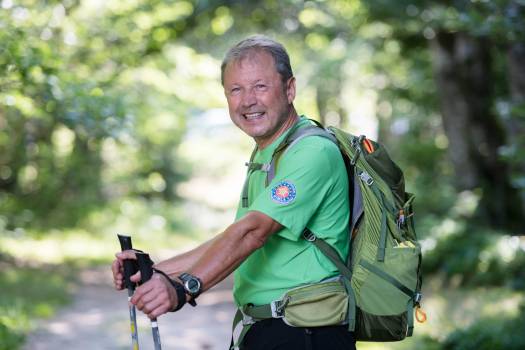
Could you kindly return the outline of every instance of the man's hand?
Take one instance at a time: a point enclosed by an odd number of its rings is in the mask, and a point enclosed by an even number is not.
[[[113,261],[112,266],[113,279],[116,290],[121,290],[125,288],[123,266],[123,261],[129,259],[136,260],[136,256],[134,250],[126,250],[126,251],[115,253],[116,259]],[[133,282],[139,282],[141,278],[140,273],[141,272],[137,272],[137,273],[131,276],[130,279]]]
[[[158,273],[154,273],[150,280],[137,288],[131,300],[131,301],[136,307],[147,315],[150,319],[154,319],[161,315],[170,311],[178,304],[177,293],[169,281],[165,277]]]

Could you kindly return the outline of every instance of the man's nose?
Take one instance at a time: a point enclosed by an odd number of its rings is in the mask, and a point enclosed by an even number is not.
[[[250,107],[256,104],[257,102],[257,100],[255,92],[254,93],[253,89],[248,89],[243,93],[242,97],[242,101],[241,102],[243,107],[248,108],[246,107]]]

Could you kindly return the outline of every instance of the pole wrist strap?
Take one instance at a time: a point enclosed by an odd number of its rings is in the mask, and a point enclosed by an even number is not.
[[[185,305],[186,301],[186,293],[183,285],[180,283],[170,278],[167,274],[160,270],[153,267],[153,271],[162,275],[168,280],[175,290],[177,295],[177,299],[178,303],[177,304],[170,312],[174,312],[179,310]]]

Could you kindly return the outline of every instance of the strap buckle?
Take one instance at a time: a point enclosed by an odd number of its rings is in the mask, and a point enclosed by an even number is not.
[[[251,325],[255,323],[255,322],[254,318],[246,314],[241,310],[242,316],[242,325],[245,326]]]
[[[249,171],[259,170],[264,172],[268,172],[269,171],[271,167],[271,163],[261,163],[249,162],[245,162],[245,166],[247,166]]]
[[[359,148],[359,146],[365,138],[365,135],[361,135],[358,137],[353,137],[351,141],[351,145],[355,148]]]
[[[270,303],[271,308],[272,318],[283,318],[284,316],[284,308],[281,308],[279,304],[280,304],[280,301],[274,301]]]
[[[279,300],[273,301],[270,304],[272,318],[284,318],[284,312],[285,308],[289,302],[291,298],[287,297],[283,300]]]
[[[414,301],[416,305],[419,305],[422,299],[422,293],[418,292],[416,292],[414,296]]]
[[[372,185],[374,181],[372,177],[365,171],[361,171],[358,175],[361,179],[364,182],[369,186],[371,186]]]
[[[310,242],[314,242],[315,241],[317,237],[309,230],[306,227],[304,231],[303,230],[303,235],[304,239]]]

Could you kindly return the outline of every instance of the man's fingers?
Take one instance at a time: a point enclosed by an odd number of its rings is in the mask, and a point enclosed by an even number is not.
[[[132,298],[131,297],[131,302],[139,307],[139,303],[143,303],[142,299],[144,295],[151,291],[153,287],[153,286],[150,280],[136,289]]]
[[[138,272],[131,276],[130,275],[130,280],[133,282],[137,283],[141,281],[141,274],[139,270]]]
[[[141,301],[144,305],[150,305],[149,310],[157,306],[159,298],[161,295],[155,290],[151,290],[151,291],[147,293],[142,296]]]
[[[136,260],[136,255],[134,250],[126,250],[121,252],[117,252],[115,255],[116,259],[113,262],[111,267],[112,271],[115,289],[120,290],[124,289],[124,281],[123,266],[125,260]],[[140,282],[140,273],[136,273],[135,275],[131,276],[131,282]]]
[[[142,311],[146,314],[149,314],[151,311],[156,309],[163,305],[164,303],[162,299],[155,296],[157,295],[151,292],[150,292],[142,298],[141,302],[143,303],[141,310]]]
[[[119,260],[117,259],[115,259],[112,263],[111,268],[114,275],[118,273],[120,271],[121,265]]]
[[[169,307],[164,304],[161,305],[153,310],[149,313],[147,315],[151,320],[155,319],[169,311]]]
[[[136,260],[136,255],[134,250],[124,250],[126,251],[118,252],[114,255],[116,256],[118,260],[125,260],[127,259]]]
[[[113,262],[111,267],[113,276],[114,284],[116,289],[119,290],[123,289],[123,282],[122,267],[121,262],[117,259],[116,258]]]

